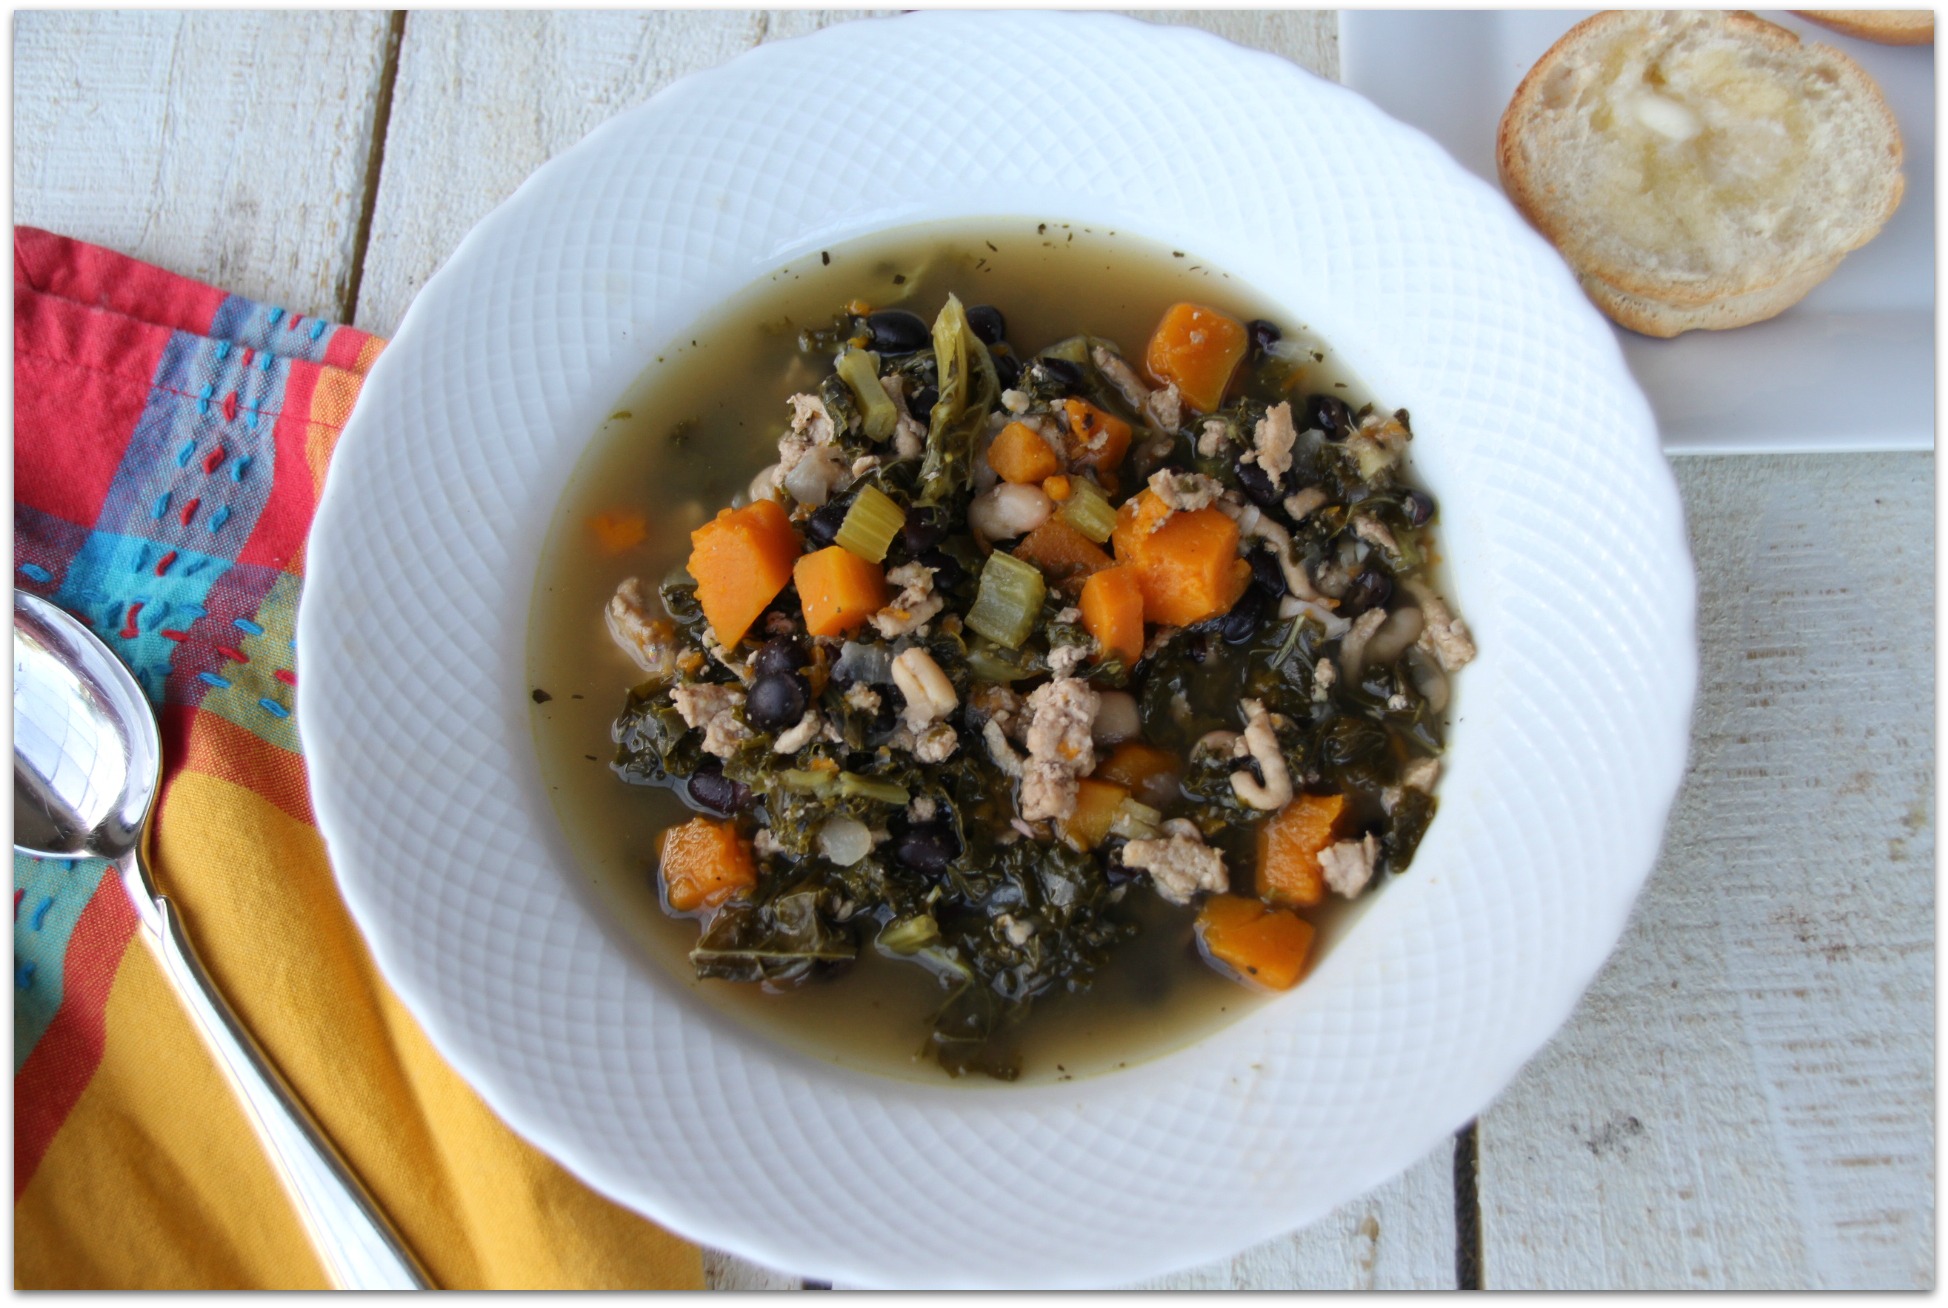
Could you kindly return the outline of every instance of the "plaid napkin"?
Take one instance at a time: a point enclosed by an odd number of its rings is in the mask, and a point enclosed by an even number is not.
[[[594,1194],[503,1125],[434,1051],[376,970],[338,895],[311,809],[293,705],[293,629],[307,532],[334,444],[383,341],[354,329],[246,300],[96,247],[31,228],[15,229],[15,584],[81,615],[131,667],[160,710],[166,767],[152,847],[157,879],[180,907],[213,977],[440,1285],[459,1288],[701,1288],[699,1252]],[[14,1278],[17,1288],[324,1287],[326,1276],[244,1114],[139,933],[119,880],[102,863],[16,857],[14,901]]]

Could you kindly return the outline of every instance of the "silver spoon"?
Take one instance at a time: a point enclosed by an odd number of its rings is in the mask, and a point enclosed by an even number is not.
[[[235,1086],[337,1284],[347,1289],[424,1289],[431,1283],[393,1228],[216,989],[188,939],[175,907],[157,890],[144,857],[145,834],[162,773],[159,735],[152,708],[132,674],[90,630],[62,609],[36,596],[14,593],[14,821],[16,850],[49,858],[99,857],[113,861],[169,976]]]

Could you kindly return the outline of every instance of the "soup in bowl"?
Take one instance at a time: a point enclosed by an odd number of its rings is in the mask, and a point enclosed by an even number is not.
[[[536,740],[561,822],[600,893],[658,963],[704,1001],[808,1052],[873,1071],[1070,1080],[1178,1048],[1301,980],[1346,906],[1408,868],[1432,817],[1456,671],[1475,656],[1469,633],[1436,588],[1437,503],[1411,476],[1409,415],[1377,405],[1314,335],[1195,253],[1062,221],[996,218],[876,234],[784,265],[697,325],[620,398],[572,478],[538,572],[530,655]]]

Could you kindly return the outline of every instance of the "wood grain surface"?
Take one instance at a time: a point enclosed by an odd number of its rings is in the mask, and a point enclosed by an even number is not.
[[[1486,1288],[1929,1288],[1933,1287],[1934,709],[1932,454],[1678,459],[1700,578],[1701,687],[1690,766],[1661,859],[1623,940],[1569,1024],[1483,1116],[1478,1131],[1481,1282]],[[479,218],[595,125],[686,73],[851,15],[801,10],[627,13],[23,13],[15,19],[15,219],[99,242],[252,296],[390,334],[418,290]],[[1305,1230],[1142,1288],[1436,1288],[1456,1285],[1456,1233],[1478,1215],[1457,1209],[1453,1154],[1448,1147]],[[1335,77],[1338,29],[1330,11],[1150,11],[1142,19],[1192,23]],[[724,1289],[798,1288],[800,1279],[707,1250],[710,1283]]]
[[[1509,1288],[1931,1288],[1934,1256],[1934,539],[1931,454],[1726,458],[1676,460],[1700,578],[1701,685],[1689,768],[1661,858],[1622,942],[1570,1023],[1480,1120],[1485,1284]]]
[[[240,11],[22,12],[14,22],[14,220],[99,243],[216,285],[309,315],[346,316],[390,25],[380,12],[260,13]]]

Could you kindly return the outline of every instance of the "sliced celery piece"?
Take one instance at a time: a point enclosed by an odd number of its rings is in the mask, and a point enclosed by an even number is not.
[[[1010,649],[1018,649],[1032,632],[1046,595],[1046,587],[1041,573],[1033,565],[998,550],[988,556],[980,578],[975,602],[966,617],[967,627]]]
[[[906,805],[911,797],[906,787],[847,771],[838,773],[837,795],[842,798],[861,797],[893,805]]]
[[[1065,339],[1041,351],[1041,356],[1057,358],[1078,365],[1087,365],[1091,363],[1089,348],[1091,339],[1084,335],[1077,335]]]
[[[892,541],[905,525],[905,514],[898,504],[874,486],[868,485],[861,490],[848,510],[834,539],[836,544],[870,562],[882,563]]]
[[[977,634],[973,641],[969,642],[967,661],[969,672],[978,681],[1007,684],[1033,675],[1024,665],[1025,661],[1018,651],[1010,651]]]
[[[778,784],[785,790],[819,796],[828,795],[834,788],[837,779],[832,772],[791,769],[785,769],[778,772]]]
[[[898,422],[898,410],[878,379],[877,369],[879,360],[875,353],[859,349],[848,349],[836,359],[835,370],[858,400],[866,435],[872,440],[883,442],[893,434]]]
[[[1070,477],[1071,492],[1069,498],[1063,502],[1060,512],[1062,518],[1098,545],[1110,539],[1116,523],[1116,510],[1110,506],[1101,488],[1088,478],[1080,475]]]

